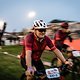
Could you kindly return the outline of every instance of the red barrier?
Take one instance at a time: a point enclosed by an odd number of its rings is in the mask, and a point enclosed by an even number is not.
[[[75,39],[77,40],[73,40],[72,42],[69,42],[69,40],[65,40],[65,42],[63,43],[70,45],[71,48],[75,50],[80,50],[80,39]],[[51,50],[47,47],[46,48],[47,50]],[[53,42],[54,45],[54,40],[52,40]]]

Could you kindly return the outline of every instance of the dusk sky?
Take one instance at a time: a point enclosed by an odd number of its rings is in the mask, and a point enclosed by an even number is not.
[[[33,26],[33,21],[37,19],[42,19],[47,23],[54,19],[69,20],[73,21],[77,21],[80,22],[80,0],[0,0],[0,20],[3,21],[7,22],[6,32],[7,31],[14,31],[12,30],[20,31],[24,28],[28,28],[27,29],[31,28],[32,24]]]

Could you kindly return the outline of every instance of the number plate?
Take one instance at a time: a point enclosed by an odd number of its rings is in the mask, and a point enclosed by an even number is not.
[[[46,73],[48,78],[56,78],[60,77],[59,69],[57,68],[49,68],[51,69],[46,69]]]
[[[80,57],[80,51],[72,51],[73,56],[78,57]]]

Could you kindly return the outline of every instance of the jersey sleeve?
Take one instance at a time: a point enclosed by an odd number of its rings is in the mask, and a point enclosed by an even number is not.
[[[47,45],[51,50],[55,50],[56,48],[52,41],[49,37],[46,36],[46,41]]]
[[[32,48],[33,40],[31,35],[27,35],[29,36],[25,36],[24,40],[25,46],[25,50],[32,50]]]

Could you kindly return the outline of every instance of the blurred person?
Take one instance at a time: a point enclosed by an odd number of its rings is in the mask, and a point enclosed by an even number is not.
[[[1,22],[0,29],[0,49],[2,49],[2,43],[3,43],[2,39],[4,32],[6,28],[7,23],[5,22]]]
[[[2,34],[2,30],[0,28],[0,49],[2,49],[1,42]]]
[[[68,39],[71,43],[73,39],[72,39],[71,35],[71,31],[69,29],[69,24],[66,22],[62,22],[60,26],[62,27],[56,31],[54,37],[54,43],[58,50],[59,49],[62,53],[62,51],[68,53],[70,53],[71,56],[72,48],[68,45],[63,42],[67,39]],[[58,61],[57,65],[60,66],[62,63],[60,59],[58,57]]]
[[[70,64],[68,65],[72,66],[72,62],[67,61],[62,54],[54,45],[49,37],[45,35],[46,33],[46,31],[48,28],[44,21],[42,20],[36,20],[35,22],[34,20],[33,30],[35,30],[24,37],[24,44],[23,42],[24,46],[22,47],[24,47],[22,52],[20,56],[17,57],[20,58],[21,58],[21,64],[24,69],[25,67],[26,73],[26,75],[34,75],[34,70],[35,72],[34,66],[38,72],[39,71],[43,70],[43,73],[46,74],[45,72],[45,68],[41,60],[42,59],[40,59],[42,54],[45,49],[46,45],[47,46],[53,51],[53,54],[54,52],[56,56],[65,64]],[[46,80],[46,79],[47,78],[43,79]]]

